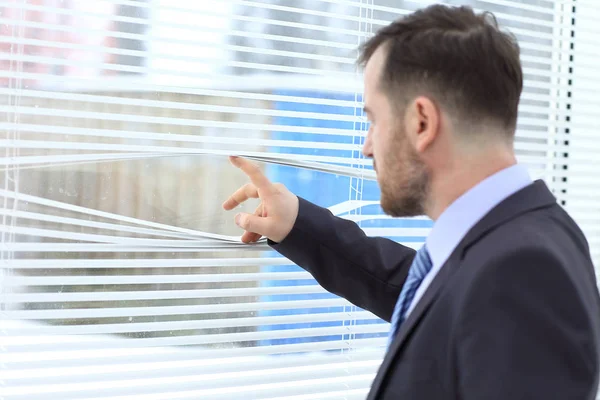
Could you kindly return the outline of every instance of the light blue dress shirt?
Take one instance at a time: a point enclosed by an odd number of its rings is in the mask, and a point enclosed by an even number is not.
[[[490,176],[469,190],[451,204],[437,219],[426,241],[433,265],[416,292],[412,302],[407,311],[406,316],[412,311],[432,281],[460,242],[472,227],[497,205],[511,195],[532,183],[526,167],[518,164],[502,170]]]

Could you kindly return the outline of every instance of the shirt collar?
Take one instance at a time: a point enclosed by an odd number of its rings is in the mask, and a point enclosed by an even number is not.
[[[488,177],[469,190],[452,203],[440,216],[435,223],[426,241],[427,246],[433,263],[433,268],[439,268],[446,262],[456,247],[471,228],[498,204],[511,195],[532,183],[526,167],[517,164],[502,170]]]

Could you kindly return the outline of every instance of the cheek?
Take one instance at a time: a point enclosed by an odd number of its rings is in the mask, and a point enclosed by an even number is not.
[[[378,166],[382,166],[386,164],[387,156],[385,148],[381,145],[381,140],[377,140],[373,142],[372,147],[373,157],[374,161]]]
[[[374,134],[374,139],[372,144],[373,148],[374,155],[381,160],[385,159],[389,159],[388,154],[390,151],[390,142],[389,138],[390,138],[389,132],[383,129],[379,129],[376,136]]]
[[[372,130],[370,136],[371,141],[373,149],[381,147],[380,146],[381,141],[382,143],[382,134],[381,130],[379,126],[372,126]]]

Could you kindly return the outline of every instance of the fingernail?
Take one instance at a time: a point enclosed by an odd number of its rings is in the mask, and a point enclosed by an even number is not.
[[[240,226],[241,216],[241,214],[237,214],[235,217],[235,221],[236,225]]]

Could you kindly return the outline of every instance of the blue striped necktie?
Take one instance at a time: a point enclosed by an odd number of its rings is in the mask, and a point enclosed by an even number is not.
[[[388,348],[393,340],[406,316],[406,313],[413,299],[418,288],[427,274],[432,269],[432,262],[428,251],[425,244],[417,253],[409,269],[407,278],[404,284],[394,309],[391,322],[391,327],[388,338]]]

